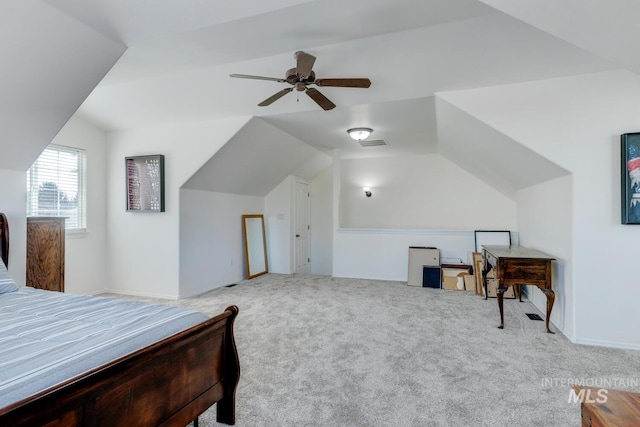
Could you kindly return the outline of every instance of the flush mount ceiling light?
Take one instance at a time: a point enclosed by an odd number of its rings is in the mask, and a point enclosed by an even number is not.
[[[372,132],[373,130],[370,128],[362,127],[358,127],[360,128],[352,128],[348,130],[347,131],[351,138],[357,141],[361,141],[367,139]]]

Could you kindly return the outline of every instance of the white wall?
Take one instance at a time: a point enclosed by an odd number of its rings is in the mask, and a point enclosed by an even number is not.
[[[338,277],[360,278],[384,280],[406,281],[408,273],[408,247],[413,246],[428,246],[440,249],[441,259],[448,258],[450,263],[460,259],[466,263],[471,264],[470,254],[474,249],[474,231],[376,229],[338,229],[334,235],[333,276]]]
[[[0,169],[0,211],[6,214],[9,225],[10,244],[9,253],[9,272],[16,282],[20,285],[24,285],[26,281],[26,172]]]
[[[264,199],[264,211],[267,240],[267,246],[268,265],[269,271],[273,273],[290,274],[294,272],[293,253],[294,192],[295,184],[295,177],[290,176],[285,179],[268,194]]]
[[[418,156],[341,160],[340,228],[383,228],[472,230],[477,229],[505,229],[516,230],[516,203],[439,154],[427,154]],[[371,188],[372,196],[367,198],[362,190],[365,186]]]
[[[181,189],[180,212],[180,298],[193,295],[246,278],[244,254],[240,217],[244,214],[264,214],[267,242],[268,269],[271,273],[289,274],[293,273],[293,240],[292,235],[294,203],[295,176],[288,176],[265,197],[247,196],[185,189]],[[312,226],[312,236],[320,234],[316,247],[320,257],[329,258],[330,263],[331,246],[326,247],[326,240],[321,233],[331,234],[331,223],[330,218],[318,218],[319,230]],[[321,274],[331,274],[331,270],[325,270]]]
[[[108,137],[108,203],[107,207],[108,249],[110,263],[108,286],[110,291],[129,294],[176,298],[180,295],[179,286],[180,204],[179,200],[180,188],[194,173],[248,121],[249,117],[236,117],[232,119],[145,127],[111,133]],[[124,158],[129,155],[165,154],[165,198],[166,213],[134,213],[125,211]]]
[[[430,154],[418,156],[335,161],[334,176],[338,175],[340,196],[333,195],[340,198],[340,224],[333,236],[333,276],[406,281],[408,269],[408,246],[434,246],[440,249],[441,257],[471,263],[471,254],[475,247],[473,230],[482,229],[512,230],[517,237],[515,202],[482,182],[440,155]],[[363,185],[371,187],[372,196],[367,198],[362,189]]]
[[[311,245],[311,274],[331,275],[333,271],[332,255],[333,253],[333,232],[332,223],[333,193],[332,168],[327,168],[322,172],[311,182],[310,187]]]
[[[78,234],[66,233],[65,256],[65,292],[85,294],[91,294],[103,292],[108,284],[106,280],[108,265],[106,235],[107,237],[106,220],[106,173],[107,169],[106,158],[106,135],[102,130],[76,117],[72,117],[52,141],[54,144],[87,150],[87,232]]]
[[[298,178],[294,176],[289,176],[276,187],[264,198],[267,235],[269,267],[269,272],[284,274],[292,274],[295,270],[295,250],[294,227],[295,205],[295,185]],[[310,184],[310,192],[311,242],[310,246],[311,268],[311,274],[332,274],[332,220],[331,216],[332,202],[332,192],[331,167],[320,174]]]
[[[218,287],[229,285],[246,277],[241,215],[246,214],[258,214],[263,212],[263,198],[185,189],[180,189],[180,298],[197,295]]]
[[[78,118],[71,118],[51,143],[86,150],[87,156],[87,232],[75,235],[67,232],[65,247],[65,291],[71,293],[91,294],[103,292],[106,286],[106,274],[108,263],[106,247],[106,162],[105,133],[92,125]],[[10,227],[10,272],[18,283],[24,284],[26,275],[26,172],[0,170],[0,210],[8,215]]]
[[[552,263],[552,282],[556,297],[550,321],[566,335],[571,341],[575,340],[573,272],[572,263],[572,244],[573,240],[572,231],[572,176],[565,176],[534,186],[519,191],[517,196],[518,204],[518,221],[521,238],[520,242],[523,246],[539,250],[549,254],[556,258]],[[546,313],[546,297],[536,286],[528,286],[527,294],[529,299],[539,308],[542,313]]]
[[[633,257],[640,252],[640,227],[620,224],[620,134],[640,130],[640,76],[627,71],[614,71],[571,77],[441,94],[447,101],[551,160],[572,173],[572,255],[574,302],[574,340],[579,343],[640,349],[640,338],[636,327],[640,322],[640,312],[637,308],[637,302],[640,298],[640,289],[637,285],[638,269]],[[556,252],[555,237],[547,237],[544,242],[523,232],[522,241],[533,241],[552,253]],[[568,246],[565,242],[557,251],[562,254]]]

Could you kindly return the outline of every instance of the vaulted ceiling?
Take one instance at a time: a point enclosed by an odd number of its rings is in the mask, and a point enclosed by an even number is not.
[[[0,152],[12,154],[0,158],[0,168],[24,170],[76,110],[78,115],[109,131],[153,124],[253,115],[320,151],[339,149],[343,158],[439,152],[464,166],[474,147],[462,137],[476,128],[475,135],[504,138],[437,98],[443,92],[583,74],[619,68],[640,72],[639,30],[632,20],[640,11],[639,3],[627,0],[588,2],[581,1],[475,0],[254,0],[215,2],[199,0],[139,2],[127,0],[24,0],[0,5],[0,31],[3,60],[0,105]],[[373,83],[369,89],[318,88],[338,106],[326,113],[303,93],[293,92],[265,108],[256,104],[283,88],[283,83],[229,78],[231,73],[280,77],[295,64],[293,53],[299,49],[317,56],[314,69],[318,77],[369,77]],[[374,128],[373,138],[386,139],[388,146],[364,150],[347,137],[346,128],[365,125]],[[531,177],[543,179],[560,172],[541,160]],[[490,183],[504,181],[504,176],[494,177],[486,170],[471,171]],[[517,150],[509,155],[522,156],[525,151]],[[514,186],[499,190],[512,193]],[[504,174],[519,173],[505,169]]]

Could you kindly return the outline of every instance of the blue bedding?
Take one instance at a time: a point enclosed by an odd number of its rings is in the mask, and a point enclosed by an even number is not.
[[[13,292],[0,294],[0,408],[2,408],[94,368],[165,338],[208,319],[204,314],[177,307],[104,297],[75,295],[29,288],[25,287]]]

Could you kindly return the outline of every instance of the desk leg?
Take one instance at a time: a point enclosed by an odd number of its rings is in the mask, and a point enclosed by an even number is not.
[[[504,329],[504,316],[503,305],[504,293],[508,288],[501,285],[499,285],[496,291],[501,321],[500,326],[497,327],[500,329]]]
[[[482,270],[482,278],[484,290],[484,300],[487,300],[488,298],[488,292],[487,275],[489,270],[487,269],[488,267]]]
[[[519,302],[523,302],[522,299],[522,295],[523,285],[513,285],[515,293],[516,293],[518,298],[519,298]]]
[[[540,288],[542,292],[546,295],[547,299],[546,322],[546,328],[548,333],[554,334],[555,333],[551,331],[549,327],[550,315],[554,304],[555,298],[555,294],[553,290],[552,289]]]

